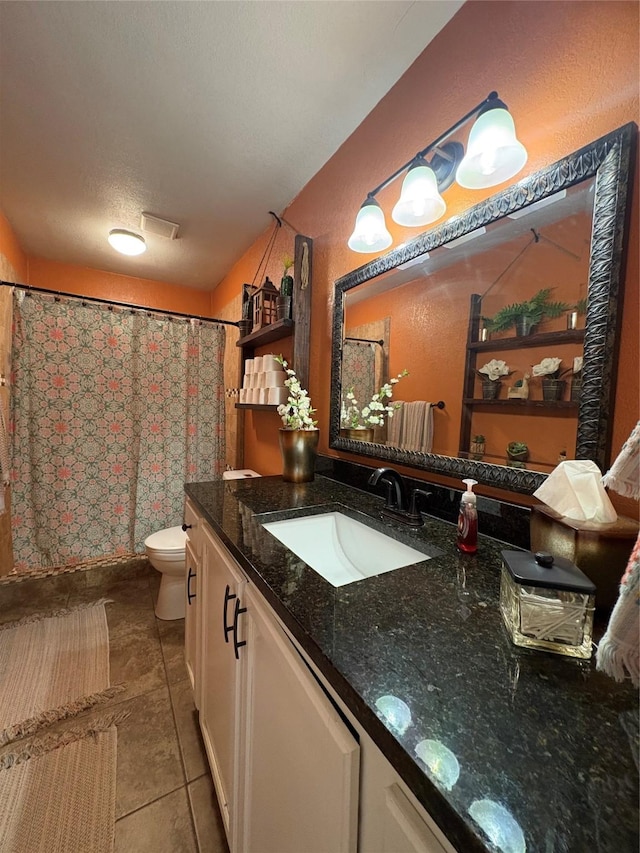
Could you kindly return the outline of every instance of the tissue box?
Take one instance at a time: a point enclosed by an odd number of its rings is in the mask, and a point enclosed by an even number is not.
[[[615,522],[604,523],[577,521],[560,515],[546,506],[533,506],[531,513],[530,535],[532,551],[546,551],[569,560],[581,569],[596,586],[596,609],[604,612],[612,609],[617,599],[620,580],[625,570],[638,533],[638,524],[635,520],[621,516]]]

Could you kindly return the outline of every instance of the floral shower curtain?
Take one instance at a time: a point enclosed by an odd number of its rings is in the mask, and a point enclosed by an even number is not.
[[[378,390],[376,386],[375,355],[375,344],[349,340],[345,340],[343,345],[342,366],[342,386],[345,392],[350,388],[353,388],[353,393],[361,408],[370,402],[374,393]]]
[[[223,470],[225,448],[223,366],[225,331],[220,325],[90,303],[16,290],[14,297],[12,420],[12,518],[15,567],[19,571],[77,563],[90,558],[143,551],[144,539],[154,531],[181,523],[185,482],[220,478]]]

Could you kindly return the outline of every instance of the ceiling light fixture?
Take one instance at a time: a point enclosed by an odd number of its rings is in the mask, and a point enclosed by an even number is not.
[[[141,254],[146,251],[146,244],[144,238],[132,232],[122,229],[112,229],[109,233],[108,242],[114,249],[122,254],[133,256]]]
[[[427,225],[439,219],[446,211],[446,204],[441,194],[456,180],[463,188],[484,189],[506,181],[522,169],[527,159],[526,148],[516,139],[514,122],[506,106],[494,91],[438,138],[427,146],[368,194],[357,215],[354,231],[348,241],[348,247],[357,252],[370,253],[382,251],[391,245],[392,238],[386,227],[383,211],[374,197],[406,171],[400,197],[393,209],[392,219],[407,228]],[[467,153],[461,143],[446,140],[473,118],[477,118],[469,135]],[[430,161],[424,159],[431,153]]]

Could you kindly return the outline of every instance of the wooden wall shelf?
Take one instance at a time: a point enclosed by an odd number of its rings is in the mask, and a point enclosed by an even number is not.
[[[242,347],[250,347],[252,348],[291,336],[294,332],[294,321],[291,319],[282,319],[255,331],[246,336],[238,339],[235,346]]]
[[[565,343],[582,343],[585,335],[585,329],[575,329],[577,330],[558,331],[514,337],[497,339],[491,339],[487,341],[476,341],[468,343],[468,350],[480,352],[527,348],[539,346],[554,345]]]

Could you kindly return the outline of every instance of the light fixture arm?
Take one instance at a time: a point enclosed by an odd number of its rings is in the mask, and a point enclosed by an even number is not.
[[[373,199],[378,193],[389,185],[401,175],[417,160],[422,159],[431,151],[439,147],[450,137],[469,121],[473,117],[489,108],[500,105],[503,103],[499,100],[497,91],[492,91],[487,97],[452,126],[408,161],[399,168],[390,176],[373,190],[367,194],[367,199]],[[447,157],[446,153],[441,156]]]

